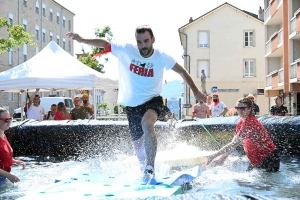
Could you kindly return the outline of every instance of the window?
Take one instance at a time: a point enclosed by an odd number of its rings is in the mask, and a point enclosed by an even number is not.
[[[71,20],[68,20],[68,28],[70,32],[71,30]]]
[[[13,14],[11,13],[9,13],[9,22],[12,27],[13,25]]]
[[[200,31],[199,34],[199,43],[198,48],[208,48],[209,46],[209,32],[207,31]]]
[[[59,46],[60,42],[59,44],[60,40],[60,38],[57,34],[57,43]]]
[[[66,22],[65,16],[63,16],[63,27],[65,27],[65,20]]]
[[[13,101],[13,94],[15,93],[9,92],[8,95],[8,101]]]
[[[247,47],[254,47],[254,31],[244,31],[244,46]]]
[[[11,66],[13,63],[13,52],[10,48],[9,53],[9,60],[8,61]]]
[[[50,39],[48,40],[52,41],[53,39],[53,33],[51,31],[50,33],[49,36],[50,34]]]
[[[27,7],[27,0],[23,0],[23,6],[26,7]]]
[[[23,23],[24,31],[27,32],[27,20],[23,19]]]
[[[255,60],[244,60],[244,77],[253,77],[257,76],[255,74]]]
[[[37,46],[36,48],[36,54],[40,53],[39,52],[39,48]]]
[[[42,40],[44,44],[46,41],[46,33],[45,29],[42,29]]]
[[[36,25],[36,33],[35,34],[36,40],[39,40],[39,26]]]
[[[63,38],[63,48],[65,51],[65,38]]]
[[[202,74],[201,71],[204,70],[204,73],[207,79],[208,78],[210,77],[209,68],[209,60],[201,60],[199,61],[198,61],[197,76],[197,78],[201,78]]]
[[[46,16],[45,12],[46,14],[46,5],[44,3],[42,6],[42,14],[44,18]]]
[[[36,13],[39,13],[39,4],[38,0],[36,2]]]
[[[53,21],[53,9],[50,8],[50,21]]]
[[[67,42],[69,43],[69,52],[71,52],[71,41]]]
[[[27,61],[27,46],[25,43],[23,46],[23,59],[24,57],[23,62],[25,62]]]
[[[57,21],[56,19],[57,23],[58,24],[59,24],[59,20],[60,16],[58,12],[57,13]]]

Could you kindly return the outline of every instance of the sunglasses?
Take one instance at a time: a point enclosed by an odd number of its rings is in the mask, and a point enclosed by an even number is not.
[[[249,107],[235,107],[235,109],[243,111],[247,108]]]
[[[11,122],[9,121],[13,121],[12,120],[11,116],[10,118],[0,118],[0,120],[4,121],[6,123]]]

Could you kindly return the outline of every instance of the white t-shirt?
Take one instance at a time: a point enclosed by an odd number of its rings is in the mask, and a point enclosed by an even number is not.
[[[226,107],[226,106],[223,102],[219,102],[215,107],[213,103],[212,106],[212,117],[217,117],[223,112]]]
[[[28,109],[27,114],[27,118],[29,119],[33,119],[38,121],[42,121],[45,114],[45,111],[43,107],[41,106],[35,106],[32,104]]]
[[[136,45],[129,44],[123,45],[115,44],[111,44],[112,50],[112,54],[119,59],[118,67],[119,71],[119,85],[118,104],[134,107],[142,104],[156,96],[161,95],[162,89],[162,85],[164,69],[169,69],[173,68],[176,62],[172,57],[156,49],[155,48],[153,54],[149,58],[145,58],[141,56],[138,48]]]

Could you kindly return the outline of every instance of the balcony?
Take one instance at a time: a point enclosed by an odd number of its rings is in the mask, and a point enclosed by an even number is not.
[[[267,42],[266,45],[266,53],[265,57],[281,57],[283,54],[283,32],[282,30],[284,29],[280,29],[279,31],[274,33]]]
[[[300,83],[300,59],[297,60],[293,63],[291,63],[290,68],[290,83]]]
[[[294,13],[294,17],[290,20],[290,33],[289,37],[290,39],[294,39],[299,40],[300,38],[300,8]]]
[[[283,89],[284,81],[283,74],[284,76],[283,72],[283,68],[280,68],[282,69],[276,70],[272,72],[266,76],[266,86],[265,90],[279,90]]]
[[[269,5],[265,10],[265,25],[277,25],[282,24],[282,11],[283,13],[282,4],[282,0],[273,0],[271,1],[270,1]]]

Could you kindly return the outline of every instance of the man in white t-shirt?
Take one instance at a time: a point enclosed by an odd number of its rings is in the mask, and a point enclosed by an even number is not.
[[[213,94],[213,103],[214,101],[212,108],[212,117],[219,117],[224,116],[227,112],[228,110],[225,104],[219,100],[219,98],[218,94]]]
[[[35,93],[32,94],[30,98],[28,103],[27,116],[28,119],[33,119],[39,121],[43,121],[41,120],[46,119],[46,114],[44,109],[41,105],[40,107],[40,96],[36,93],[38,93],[39,89],[36,89]]]
[[[162,91],[162,85],[164,69],[171,69],[180,74],[192,90],[196,99],[206,102],[206,97],[197,87],[188,72],[181,66],[170,56],[159,50],[153,48],[153,43],[156,41],[150,26],[143,25],[136,28],[135,35],[137,45],[129,44],[121,45],[112,43],[104,39],[86,39],[75,33],[67,33],[66,36],[80,42],[100,48],[104,48],[104,50],[93,57],[110,52],[119,59],[118,67],[119,71],[119,83],[118,104],[125,105],[132,140],[135,151],[140,162],[144,169],[142,181],[141,184],[148,184],[154,175],[154,165],[157,149],[157,142],[156,135],[154,131],[154,124],[158,118],[163,117],[168,114],[163,102],[161,95]]]

